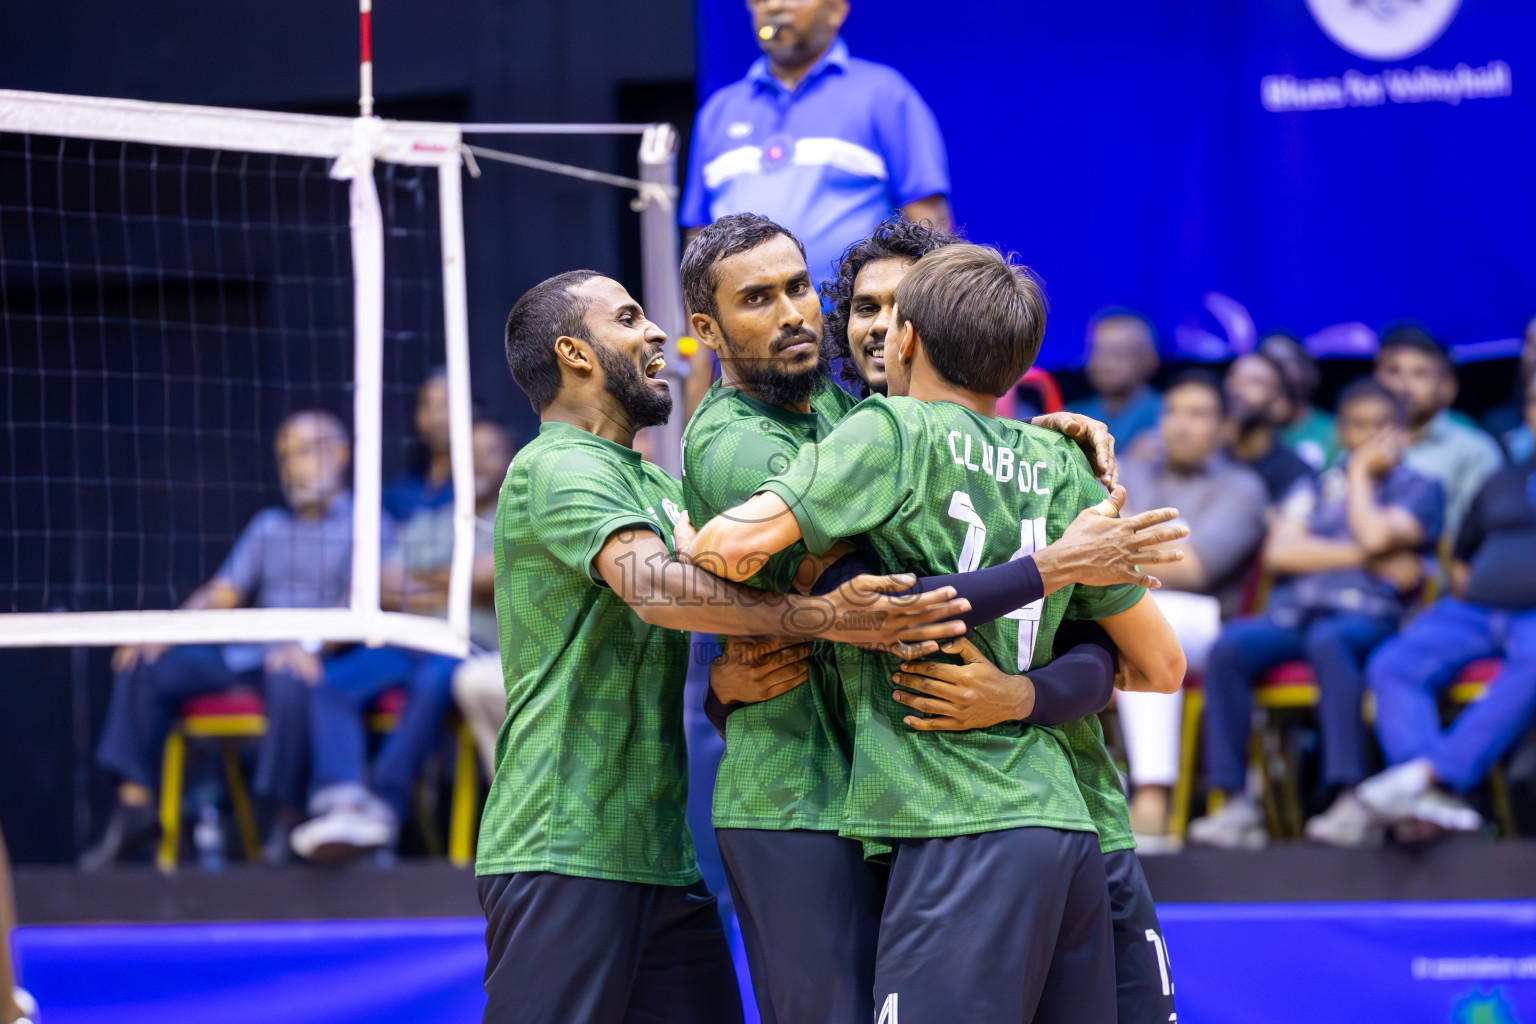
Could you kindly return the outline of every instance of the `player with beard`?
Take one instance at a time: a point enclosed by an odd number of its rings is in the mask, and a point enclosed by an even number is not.
[[[1114,768],[1097,737],[1096,721],[1081,720],[1066,727],[1069,738],[1080,750],[1077,763],[1080,774],[1090,781],[1085,797],[1102,792],[1102,799],[1092,803],[1108,882],[1114,938],[1118,1012],[1120,1024],[1164,1024],[1174,1018],[1175,1007],[1165,948],[1153,900],[1136,854],[1125,800]],[[916,262],[929,252],[964,241],[951,234],[895,216],[845,252],[836,278],[823,286],[828,339],[843,361],[843,379],[858,383],[865,393],[887,394],[886,342],[893,323],[896,290]],[[1053,670],[1064,660],[1060,658],[1029,673],[1036,689],[1052,686]],[[1079,704],[1073,709],[1086,716],[1100,709]],[[1063,624],[1068,640],[1076,635],[1069,621]],[[923,672],[947,672],[929,662]],[[1032,420],[1035,425],[1051,426],[1049,417]],[[917,677],[911,681],[926,691],[927,684]],[[1064,649],[1061,634],[1055,647]]]
[[[681,705],[690,627],[730,634],[787,634],[926,650],[964,630],[953,617],[969,608],[947,588],[895,601],[885,593],[911,585],[911,577],[860,578],[821,598],[750,592],[672,558],[689,536],[679,483],[632,451],[634,432],[666,420],[672,403],[666,382],[657,379],[665,336],[618,283],[591,271],[574,271],[544,281],[519,298],[507,321],[508,365],[542,419],[540,434],[517,454],[501,490],[495,530],[495,584],[508,713],[497,743],[496,768],[484,812],[476,869],[487,926],[486,1020],[610,1024],[642,1019],[711,1024],[742,1019],[738,991],[715,902],[701,882],[685,821],[686,765]]]
[[[1018,664],[1022,673],[1051,660],[1053,633],[1064,618],[1100,619],[1121,648],[1128,688],[1176,689],[1184,671],[1177,643],[1152,604],[1137,587],[1071,587],[1010,615],[1017,627],[988,622],[975,628],[976,645],[946,645],[963,663],[956,666],[838,652],[843,679],[857,679],[853,766],[841,823],[842,835],[896,846],[878,941],[874,992],[893,1019],[900,1001],[926,1019],[947,1011],[975,1021],[1116,1019],[1114,937],[1100,844],[1129,838],[1123,796],[1092,717],[1047,730],[999,717],[983,730],[949,722],[949,710],[986,662]],[[737,578],[758,561],[802,542],[816,556],[832,548],[838,537],[860,537],[885,564],[908,564],[926,571],[1008,561],[1038,550],[1101,495],[1077,449],[1046,432],[992,416],[996,397],[1012,387],[1037,353],[1044,324],[1043,296],[1033,278],[989,249],[961,244],[927,254],[898,286],[890,390],[901,399],[871,398],[743,505],[703,526],[690,552],[709,552]],[[1155,932],[1140,941],[1162,949]]]
[[[714,819],[764,1021],[867,1021],[871,1015],[874,948],[884,896],[882,868],[866,861],[864,844],[837,836],[849,780],[850,704],[832,652],[821,645],[809,663],[808,684],[736,710],[725,724],[728,740],[715,791]],[[684,492],[690,514],[701,521],[746,500],[805,446],[826,435],[856,402],[830,381],[819,306],[798,241],[778,224],[752,215],[735,215],[705,228],[685,252],[682,274],[694,334],[719,355],[723,373],[691,420],[684,438]],[[1113,686],[1113,662],[1105,646],[1086,645],[1028,678],[1003,674],[962,641],[968,697],[955,697],[928,728],[979,728],[1005,721],[1055,724],[1103,707]],[[1101,569],[1109,532],[1130,533],[1167,517],[1154,515],[1136,524],[1087,514],[1057,545],[993,570],[922,581],[921,586],[953,584],[972,604],[967,625],[990,621],[1076,580],[1117,582],[1145,579],[1126,559],[1119,571]],[[801,544],[756,567],[750,584],[783,593],[804,585],[844,548],[821,560],[807,560]],[[822,577],[841,578],[858,556],[847,556]]]

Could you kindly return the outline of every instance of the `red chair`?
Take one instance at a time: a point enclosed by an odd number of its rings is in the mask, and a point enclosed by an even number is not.
[[[240,769],[237,746],[239,741],[262,737],[267,730],[262,695],[249,690],[235,689],[193,698],[184,704],[181,716],[169,733],[164,747],[160,793],[160,812],[162,836],[156,859],[157,867],[164,873],[173,872],[177,864],[181,836],[182,810],[187,739],[215,739],[219,745],[235,818],[247,861],[255,863],[260,857],[260,844],[251,803]]]
[[[1266,727],[1256,739],[1253,754],[1265,784],[1264,798],[1273,831],[1299,835],[1301,826],[1300,800],[1296,780],[1296,767],[1281,749],[1280,739],[1268,721],[1271,712],[1315,708],[1320,700],[1320,690],[1311,665],[1304,661],[1292,661],[1275,667],[1261,680],[1254,693],[1255,705],[1266,713]],[[1502,668],[1502,659],[1488,658],[1472,662],[1463,668],[1442,698],[1453,718],[1456,711],[1482,698],[1489,684]],[[1489,777],[1490,790],[1501,829],[1508,835],[1514,835],[1515,828],[1502,767],[1495,766]],[[1362,716],[1367,723],[1375,722],[1375,695],[1368,690],[1363,699]],[[1287,819],[1279,830],[1281,814]],[[1270,771],[1272,765],[1281,770]]]
[[[163,756],[159,814],[163,833],[155,862],[162,872],[171,873],[177,866],[181,837],[187,739],[211,739],[218,742],[235,820],[247,862],[260,860],[260,841],[252,803],[241,772],[237,744],[264,736],[267,728],[263,698],[260,693],[239,688],[223,692],[201,696],[187,701],[166,740]],[[472,735],[461,721],[456,728],[458,748],[455,760],[450,813],[449,858],[457,867],[472,863],[477,804],[477,768]],[[404,688],[394,688],[382,694],[369,710],[366,722],[370,731],[382,734],[396,729],[407,698]]]
[[[1019,399],[1018,388],[1030,388],[1038,392],[1041,400],[1041,408],[1044,413],[1051,413],[1061,411],[1063,407],[1062,395],[1058,383],[1052,374],[1040,367],[1032,367],[1024,375],[1016,386],[998,399],[996,411],[998,417],[1017,419],[1016,413]]]

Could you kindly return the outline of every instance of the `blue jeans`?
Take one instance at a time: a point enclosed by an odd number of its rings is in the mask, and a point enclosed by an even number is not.
[[[1206,697],[1204,744],[1208,780],[1212,786],[1232,793],[1244,787],[1252,710],[1251,687],[1263,673],[1286,661],[1305,659],[1311,663],[1320,688],[1319,720],[1322,737],[1322,765],[1324,782],[1334,785],[1353,785],[1366,775],[1367,738],[1362,713],[1364,663],[1371,650],[1395,629],[1393,621],[1349,612],[1319,614],[1295,627],[1283,626],[1268,616],[1239,619],[1224,628],[1211,651],[1204,682]]]
[[[138,665],[117,674],[97,755],[98,763],[122,779],[155,788],[158,782],[166,737],[183,704],[192,697],[220,692],[243,684],[263,691],[268,728],[262,741],[253,787],[257,794],[289,809],[300,809],[303,804],[307,744],[309,688],[301,678],[285,673],[268,673],[259,669],[239,674],[228,669],[218,647],[201,645],[169,648],[152,663]]]
[[[1367,678],[1377,700],[1377,734],[1388,763],[1396,764],[1417,758],[1428,758],[1440,780],[1461,791],[1475,786],[1528,727],[1536,713],[1536,610],[1508,612],[1447,597],[1430,607],[1370,659]],[[1470,661],[1502,655],[1506,659],[1503,670],[1491,683],[1485,696],[1465,709],[1448,729],[1442,729],[1436,698]]]
[[[344,783],[362,783],[367,769],[370,789],[389,804],[403,820],[412,784],[422,764],[435,745],[442,721],[451,703],[451,678],[459,659],[389,647],[356,647],[326,662],[324,679],[311,692],[313,791]],[[373,700],[396,686],[404,686],[408,694],[397,728],[389,735],[369,768],[367,764],[366,708]]]

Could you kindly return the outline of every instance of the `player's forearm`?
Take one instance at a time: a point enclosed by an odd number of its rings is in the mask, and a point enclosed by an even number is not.
[[[1137,604],[1122,612],[1097,620],[1119,650],[1120,666],[1130,690],[1170,693],[1177,691],[1182,684],[1187,666],[1184,653],[1176,636],[1149,594],[1144,594]]]
[[[714,517],[701,528],[687,551],[688,560],[726,579],[739,582],[748,578],[761,569],[768,558],[802,538],[798,522],[785,502],[775,494],[762,493],[731,510]]]
[[[620,559],[628,578],[619,593],[634,611],[647,624],[675,630],[733,635],[798,635],[803,631],[793,628],[798,598],[732,583],[697,566],[654,557],[642,564],[626,555]]]
[[[1055,637],[1056,650],[1068,649],[1044,666],[1029,673],[1033,691],[1033,706],[1023,721],[1030,724],[1059,725],[1099,711],[1108,704],[1113,694],[1119,652],[1103,627],[1096,622],[1067,619],[1061,623]]]
[[[969,602],[971,610],[960,616],[968,630],[995,620],[1013,611],[1042,599],[1045,595],[1044,585],[1033,556],[1024,556],[996,566],[970,572],[921,577],[907,593],[927,593],[941,587],[953,587],[957,596]],[[810,588],[812,595],[828,594],[859,575],[878,573],[877,569],[869,565],[861,554],[854,552],[843,556],[825,569]]]
[[[1085,643],[1073,647],[1041,668],[1032,670],[1029,675],[1033,696],[1031,708],[1022,719],[1025,723],[1052,726],[1065,723],[1097,712],[1107,705],[1113,693],[1115,669],[1114,660],[1106,639],[1105,644]]]

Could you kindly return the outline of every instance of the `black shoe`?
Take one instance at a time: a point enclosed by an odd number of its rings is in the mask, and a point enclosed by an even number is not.
[[[77,864],[81,871],[94,872],[102,870],[126,859],[133,858],[152,850],[160,831],[154,805],[131,805],[118,803],[113,811],[103,835],[98,843],[79,857]]]

